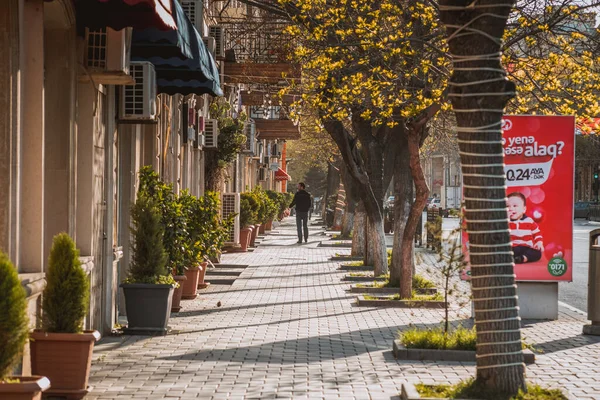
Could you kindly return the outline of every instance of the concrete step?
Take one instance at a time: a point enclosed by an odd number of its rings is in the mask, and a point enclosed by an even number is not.
[[[206,276],[239,276],[245,270],[243,269],[221,268],[216,267],[218,268],[213,269],[209,268],[206,272]]]

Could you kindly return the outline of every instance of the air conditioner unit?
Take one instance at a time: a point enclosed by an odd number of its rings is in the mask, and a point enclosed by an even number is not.
[[[203,33],[203,0],[181,0],[180,2],[183,10],[193,25],[197,28],[198,32]]]
[[[255,146],[256,126],[254,121],[250,120],[245,123],[244,128],[244,133],[246,137],[246,142],[244,145],[242,152],[245,154],[252,156],[255,154]]]
[[[219,130],[218,132],[218,120],[214,119],[205,120],[205,138],[204,147],[208,149],[216,149],[217,147]]]
[[[209,36],[215,38],[215,53],[214,53],[216,57],[225,57],[225,31],[224,26],[214,25],[209,27]]]
[[[214,56],[215,56],[216,45],[215,38],[213,37],[203,37],[202,39],[204,43],[204,44],[210,53]]]
[[[229,230],[228,235],[226,242],[228,244],[239,244],[240,228],[240,221],[239,217],[240,211],[240,193],[223,193],[221,196],[221,218],[224,219],[228,218],[232,214],[237,214],[235,218],[233,227]]]
[[[104,28],[97,30],[85,29],[85,45],[84,64],[86,68],[86,72],[79,76],[81,81],[88,81],[93,78],[94,83],[99,84],[126,85],[133,84],[133,80],[129,73],[130,54],[132,29],[128,28],[117,31],[110,28]]]
[[[261,181],[266,181],[266,172],[267,172],[266,168],[261,167],[261,168],[258,169],[258,180]]]
[[[140,122],[141,121],[155,121],[157,113],[156,96],[156,80],[154,66],[148,62],[132,62],[130,68],[130,73],[135,82],[134,85],[123,86],[121,91],[120,106],[120,120]]]

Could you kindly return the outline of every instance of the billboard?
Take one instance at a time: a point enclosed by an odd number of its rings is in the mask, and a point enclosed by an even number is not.
[[[574,152],[575,118],[571,116],[547,116],[505,115],[502,122],[509,224],[514,255],[516,280],[521,281],[572,281],[573,271],[573,215],[574,193]],[[468,237],[463,230],[463,247],[468,262]],[[463,273],[463,278],[468,279],[469,269]]]

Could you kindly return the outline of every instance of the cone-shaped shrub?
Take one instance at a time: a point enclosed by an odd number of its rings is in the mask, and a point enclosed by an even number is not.
[[[21,284],[16,270],[6,255],[0,252],[0,382],[5,380],[19,360],[28,337],[28,325],[26,295],[25,291]]]
[[[46,275],[47,286],[44,290],[42,308],[43,313],[42,326],[44,331],[56,333],[81,333],[83,328],[83,322],[88,309],[90,293],[88,278],[82,268],[79,259],[79,252],[70,236],[65,233],[60,233],[54,237],[49,259],[49,263]]]
[[[132,247],[132,260],[130,266],[128,283],[167,283],[163,281],[168,274],[167,267],[167,255],[164,248],[163,241],[163,229],[161,225],[161,214],[154,201],[140,194],[131,211],[131,217],[133,222],[132,231],[133,238]]]

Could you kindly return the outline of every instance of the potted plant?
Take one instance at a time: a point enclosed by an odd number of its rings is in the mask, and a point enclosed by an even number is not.
[[[247,193],[242,193],[240,197],[240,224],[241,228],[240,233],[240,242],[242,251],[246,252],[249,245],[252,233],[251,222],[256,218],[254,209],[252,208],[250,197],[251,195]]]
[[[249,200],[252,211],[253,209],[252,216],[253,218],[249,221],[251,226],[252,230],[250,238],[250,246],[253,247],[255,246],[255,241],[258,234],[259,226],[260,226],[259,222],[261,217],[262,209],[262,204],[260,203],[260,199],[257,195],[255,191],[248,193],[247,199]]]
[[[1,312],[0,321],[0,365],[0,398],[4,399],[27,400],[39,400],[43,391],[47,390],[50,386],[50,382],[47,377],[37,376],[24,377],[20,376],[11,376],[12,369],[20,362],[24,347],[28,339],[29,323],[27,315],[27,304],[26,293],[21,284],[16,269],[5,254],[0,251],[0,308]]]
[[[83,331],[84,319],[88,311],[90,291],[88,278],[79,261],[79,252],[70,236],[63,232],[54,237],[46,273],[47,285],[43,292],[42,313],[42,329],[34,331],[30,334],[31,350],[30,356],[33,375],[48,376],[53,386],[48,392],[54,395],[67,395],[82,397],[88,392],[88,383],[94,343],[101,338],[98,331]]]
[[[201,263],[202,269],[199,276],[198,288],[205,288],[209,285],[204,281],[208,264],[207,260],[214,259],[218,257],[223,247],[235,220],[236,215],[232,214],[225,220],[221,220],[220,215],[220,204],[219,195],[215,192],[208,192],[196,200],[197,207],[193,215],[190,231],[193,239],[195,254],[195,259]]]
[[[180,198],[175,195],[172,185],[167,184],[162,181],[157,173],[149,166],[145,166],[140,169],[139,176],[139,188],[138,195],[151,199],[160,211],[160,224],[163,231],[162,241],[167,255],[167,269],[171,272],[176,283],[174,290],[173,289],[171,312],[179,312],[181,308],[181,300],[183,296],[185,281],[187,281],[186,270],[185,255],[187,239],[186,228],[186,220]]]
[[[161,224],[161,214],[155,202],[151,199],[140,194],[131,211],[132,221],[132,258],[128,278],[121,286],[124,292],[128,322],[128,327],[124,332],[135,334],[153,334],[166,335],[170,314],[173,290],[176,283],[167,270],[167,256],[163,243],[163,230]]]

